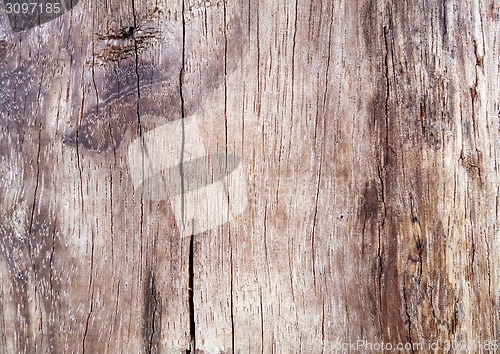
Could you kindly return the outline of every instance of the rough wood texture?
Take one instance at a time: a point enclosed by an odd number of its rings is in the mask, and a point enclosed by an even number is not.
[[[460,352],[446,349],[445,341],[468,343],[470,352],[496,352],[485,341],[500,340],[499,186],[500,112],[500,4],[495,0],[399,1],[255,0],[97,1],[80,1],[70,13],[34,29],[0,37],[0,352],[135,353],[250,353],[335,352],[343,342],[408,343],[414,347],[401,352],[431,352],[429,345],[441,341],[437,352]],[[194,236],[182,237],[170,200],[149,198],[133,184],[127,148],[134,142],[145,147],[145,135],[170,122],[196,115],[206,150],[240,157],[245,174],[248,208],[229,223]],[[148,162],[161,152],[149,151]],[[357,352],[375,352],[363,347]]]

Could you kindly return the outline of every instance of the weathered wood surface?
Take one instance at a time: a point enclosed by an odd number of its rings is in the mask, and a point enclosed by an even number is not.
[[[28,31],[4,34],[0,44],[1,115],[0,120],[0,351],[6,353],[201,352],[334,353],[339,344],[365,340],[372,343],[408,343],[428,345],[440,340],[484,345],[468,352],[487,352],[483,341],[500,339],[499,213],[500,83],[500,4],[496,1],[269,1],[81,1],[70,14]],[[127,148],[135,141],[143,144],[149,132],[168,123],[196,115],[206,151],[238,155],[245,173],[248,208],[227,224],[191,237],[182,237],[170,201],[149,199],[134,187]]]

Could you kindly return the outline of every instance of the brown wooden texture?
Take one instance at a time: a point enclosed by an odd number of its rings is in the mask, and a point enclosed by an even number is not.
[[[487,342],[500,340],[499,186],[500,120],[500,4],[497,0],[397,1],[258,0],[82,1],[68,14],[36,28],[18,33],[0,32],[0,353],[333,353],[349,342],[409,344],[402,352],[467,352],[447,348],[446,341],[468,344],[470,353],[496,352]],[[176,211],[169,200],[150,198],[135,185],[133,169],[147,164],[163,163],[161,147],[171,141],[155,129],[196,115],[204,149],[241,158],[248,202],[245,211],[221,226],[185,238],[176,219]],[[144,150],[132,167],[129,147],[136,144]],[[376,352],[366,347],[346,347],[344,352]]]

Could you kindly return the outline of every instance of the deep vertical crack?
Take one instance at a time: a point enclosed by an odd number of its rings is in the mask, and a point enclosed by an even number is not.
[[[227,12],[226,3],[224,0],[223,5],[224,33],[224,108],[225,130],[225,166],[228,167],[228,117],[227,113],[228,109],[228,88],[227,83],[228,69],[228,51],[227,28]],[[231,348],[233,354],[235,351],[235,329],[234,320],[233,281],[233,252],[231,234],[231,229],[228,230],[230,253],[230,308],[231,330]],[[224,181],[224,190],[227,196],[227,201],[229,206],[230,202],[230,194],[226,184]],[[227,218],[229,221],[229,207],[228,207]]]
[[[185,191],[184,168],[184,157],[186,137],[185,134],[185,122],[184,120],[186,116],[185,109],[185,104],[183,92],[183,85],[185,70],[185,63],[186,55],[185,51],[186,47],[186,29],[185,8],[185,4],[184,0],[182,2],[182,59],[180,72],[179,77],[179,89],[181,108],[181,142],[180,161],[179,165],[181,181],[181,219],[183,225],[179,225],[180,228],[184,229],[185,198],[184,191]]]
[[[231,328],[231,335],[232,353],[234,354],[235,352],[235,334],[234,313],[234,304],[233,293],[234,289],[233,284],[233,251],[232,247],[231,238],[230,239],[230,306]]]
[[[187,353],[196,353],[196,342],[195,338],[196,332],[195,324],[194,301],[194,232],[190,237],[189,256],[189,307],[190,327],[191,345],[190,349],[185,352]]]
[[[132,2],[133,26],[128,27],[128,33],[133,39],[134,44],[135,62],[135,71],[137,86],[137,100],[136,107],[137,121],[139,137],[141,144],[142,151],[141,160],[141,166],[142,180],[145,181],[145,148],[144,144],[143,131],[141,121],[140,103],[141,99],[140,85],[139,62],[139,53],[138,42],[135,36],[135,31],[137,28],[137,22],[136,7],[135,0],[131,0]],[[140,245],[140,256],[142,259],[142,247],[143,243],[142,242],[144,231],[144,189],[141,189],[140,196],[140,232],[139,230],[141,240]]]
[[[85,345],[88,332],[89,325],[93,310],[94,298],[93,276],[94,268],[94,256],[95,236],[94,232],[92,232],[91,241],[91,258],[90,271],[89,288],[91,293],[90,296],[90,307],[89,311],[87,315],[85,327],[84,334],[82,341],[82,353],[84,354],[85,352]]]
[[[185,120],[186,115],[185,110],[185,104],[183,92],[183,85],[185,70],[186,48],[186,28],[185,5],[185,1],[183,0],[182,3],[182,59],[179,77],[179,89],[181,108],[181,144],[180,161],[179,165],[181,180],[181,215],[182,225],[178,225],[182,234],[185,226],[185,222],[184,218],[185,214],[185,196],[184,163],[184,157],[186,137],[185,132]],[[189,251],[188,282],[189,323],[190,335],[190,348],[186,350],[186,353],[196,353],[196,342],[195,338],[196,332],[195,324],[194,301],[194,220],[193,218],[192,223],[193,230],[190,237]]]
[[[36,201],[38,194],[40,174],[40,166],[41,144],[41,136],[42,126],[41,124],[39,125],[38,136],[37,156],[37,160],[36,165],[37,163],[36,172],[36,178],[34,191],[32,204],[31,209],[31,214],[29,228],[29,235],[32,236],[32,232],[35,215],[36,205]],[[31,256],[31,246],[30,248],[30,258]],[[28,244],[31,245],[31,243]]]
[[[149,269],[147,278],[148,278],[147,284],[145,290],[144,317],[145,318],[143,330],[143,334],[145,345],[145,351],[150,354],[158,351],[157,342],[158,333],[161,332],[161,296],[158,292],[155,274]]]

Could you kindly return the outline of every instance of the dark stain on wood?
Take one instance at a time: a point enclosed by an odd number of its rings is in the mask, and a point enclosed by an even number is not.
[[[136,72],[134,67],[128,65],[116,68],[112,71],[96,69],[97,79],[102,87],[98,91],[98,103],[93,105],[83,113],[83,119],[73,128],[67,130],[64,137],[64,143],[75,145],[78,141],[86,150],[101,153],[119,147],[126,133],[131,131],[134,138],[139,136],[137,129],[139,122],[143,132],[144,132],[181,117],[180,106],[180,96],[177,86],[169,84],[160,69],[145,65],[141,65]]]
[[[2,40],[0,42],[0,59],[2,59],[2,60],[6,58],[8,53],[8,43],[6,41]]]
[[[363,223],[363,233],[369,232],[370,248],[372,289],[368,291],[377,311],[374,317],[378,322],[381,338],[386,342],[393,342],[406,340],[407,332],[401,314],[401,306],[403,302],[399,259],[401,250],[399,244],[398,192],[400,187],[398,178],[401,167],[396,150],[402,142],[398,129],[398,119],[396,107],[395,93],[392,83],[396,80],[393,68],[394,54],[393,42],[394,30],[391,25],[386,25],[376,20],[378,16],[371,13],[373,4],[369,3],[369,10],[372,24],[368,23],[365,33],[365,45],[371,56],[372,79],[375,90],[372,100],[369,104],[369,111],[372,115],[371,124],[372,140],[377,152],[374,178],[365,185],[361,209],[358,213]]]
[[[373,181],[366,182],[362,200],[362,212],[361,214],[365,216],[365,219],[370,220],[376,221],[380,215],[380,211],[382,206],[380,201],[379,194],[380,193],[377,188],[377,184],[374,179]]]
[[[162,331],[161,324],[162,305],[161,301],[162,297],[157,288],[156,279],[154,272],[150,271],[146,274],[143,293],[144,295],[144,303],[142,332],[144,344],[144,349],[146,353],[157,353],[160,349],[160,340]]]
[[[380,28],[378,28],[379,24],[380,26],[377,6],[377,2],[373,0],[369,0],[364,2],[364,7],[363,4],[360,12],[361,16],[360,22],[364,24],[359,28],[362,32],[363,37],[365,46],[369,54],[372,54],[378,50],[381,39],[377,36],[380,32]]]
[[[125,134],[132,128],[136,129],[140,123],[140,130],[144,132],[171,121],[182,118],[180,88],[179,74],[182,66],[182,46],[178,43],[165,42],[163,50],[171,51],[168,55],[162,55],[163,60],[159,63],[154,61],[158,50],[153,44],[165,41],[165,36],[172,36],[174,41],[180,42],[180,28],[172,25],[160,30],[160,26],[153,22],[140,24],[138,27],[126,26],[114,32],[96,35],[96,60],[88,69],[92,74],[91,90],[95,91],[97,102],[84,111],[82,121],[74,120],[73,127],[67,130],[64,139],[65,143],[74,145],[79,142],[86,150],[100,153],[119,147]],[[187,73],[187,75],[196,74],[200,81],[195,87],[196,91],[185,100],[183,106],[185,116],[190,116],[195,113],[203,100],[225,80],[226,76],[235,70],[239,64],[244,44],[242,26],[237,17],[229,24],[231,30],[227,46],[221,44],[207,61],[208,65],[200,68],[201,72]],[[187,60],[197,48],[197,43],[187,43]],[[138,137],[139,132],[135,131],[132,138]],[[163,31],[177,31],[174,33],[167,33]]]

